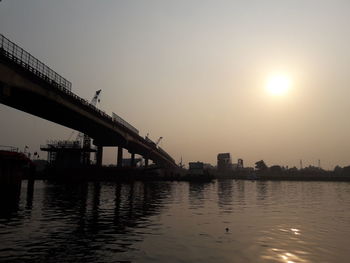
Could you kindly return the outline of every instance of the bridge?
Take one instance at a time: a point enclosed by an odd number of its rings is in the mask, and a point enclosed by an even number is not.
[[[121,167],[122,159],[123,149],[127,149],[131,154],[131,159],[135,159],[135,154],[139,154],[145,158],[145,164],[148,165],[148,160],[152,160],[158,166],[166,168],[175,168],[177,166],[173,158],[165,151],[150,140],[140,136],[138,130],[120,117],[112,117],[72,92],[72,84],[33,56],[4,36],[0,34],[0,102],[6,105],[42,118],[79,131],[87,135],[93,139],[93,143],[97,146],[97,165],[102,165],[103,146],[113,146],[118,147],[118,153],[117,164]]]

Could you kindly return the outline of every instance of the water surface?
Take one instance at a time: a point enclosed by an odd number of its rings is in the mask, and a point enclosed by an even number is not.
[[[350,220],[350,182],[297,182],[220,180],[209,183],[167,182],[105,183],[88,183],[76,185],[67,185],[36,181],[33,188],[27,186],[27,181],[22,182],[22,189],[18,199],[1,200],[0,223],[0,262],[116,262],[120,261],[143,262],[334,262],[349,262]]]

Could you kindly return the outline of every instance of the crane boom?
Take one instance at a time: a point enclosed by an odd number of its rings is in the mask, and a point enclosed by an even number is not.
[[[158,145],[163,138],[164,137],[159,137],[159,138],[155,144],[157,147]]]
[[[81,141],[83,145],[87,147],[89,144],[90,146],[90,141],[91,141],[88,135],[84,134],[80,132],[79,132],[76,137],[77,142],[78,141]],[[100,89],[96,91],[90,103],[91,104],[94,106],[96,106],[97,102],[100,102],[100,99],[101,89]],[[70,136],[71,139],[72,135],[72,133]]]
[[[95,93],[95,94],[90,103],[94,106],[96,106],[97,102],[100,102],[100,99],[99,99],[101,92],[101,88],[99,91],[98,89]]]

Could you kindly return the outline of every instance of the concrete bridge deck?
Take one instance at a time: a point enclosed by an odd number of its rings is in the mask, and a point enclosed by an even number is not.
[[[87,101],[74,94],[71,90],[71,83],[58,74],[17,45],[0,34],[0,102],[6,105],[73,129],[77,130],[90,136],[94,140],[94,144],[101,150],[103,146],[118,146],[127,149],[130,153],[142,155],[145,159],[149,159],[161,166],[173,168],[177,166],[173,158],[154,143],[142,137],[138,134],[138,130],[126,122],[117,121],[104,112],[98,109]],[[100,162],[102,161],[102,156],[99,156]]]

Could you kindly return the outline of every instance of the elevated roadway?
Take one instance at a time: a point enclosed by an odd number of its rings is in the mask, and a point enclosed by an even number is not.
[[[102,160],[102,146],[115,146],[119,147],[119,162],[121,157],[121,148],[127,149],[130,153],[142,155],[146,160],[150,159],[159,166],[170,168],[178,167],[173,158],[167,153],[153,142],[142,137],[138,134],[138,130],[122,119],[117,120],[83,99],[72,92],[72,86],[70,82],[58,74],[17,45],[2,35],[0,35],[0,102],[6,105],[42,118],[79,131],[90,136],[94,140],[94,144],[98,146],[99,151],[98,156],[98,163],[101,164]]]

